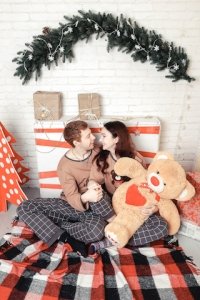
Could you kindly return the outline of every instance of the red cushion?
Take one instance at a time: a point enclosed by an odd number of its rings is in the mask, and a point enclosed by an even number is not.
[[[195,187],[196,193],[194,197],[191,200],[183,202],[177,201],[177,205],[182,219],[188,220],[197,225],[200,226],[200,172],[188,172],[187,174],[187,178],[190,183]]]

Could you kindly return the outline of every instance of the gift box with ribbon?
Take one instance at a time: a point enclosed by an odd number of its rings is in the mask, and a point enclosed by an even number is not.
[[[79,94],[78,93],[79,112],[79,116],[81,120],[90,120],[99,119],[101,114],[100,109],[100,95],[96,93],[83,93]]]
[[[33,94],[34,107],[34,111],[35,119],[40,120],[57,120],[61,118],[61,93],[59,92],[38,91]]]

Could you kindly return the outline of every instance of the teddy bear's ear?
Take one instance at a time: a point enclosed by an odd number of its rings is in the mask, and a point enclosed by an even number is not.
[[[174,159],[173,155],[167,152],[161,151],[157,152],[157,153],[154,158],[153,161],[159,160],[163,160],[167,159],[174,160]]]
[[[122,157],[116,162],[114,166],[114,170],[117,175],[123,176],[127,176],[131,178],[136,178],[134,177],[143,176],[146,172],[146,171],[143,167],[137,160],[127,157]]]
[[[175,199],[178,201],[187,201],[191,199],[195,194],[195,190],[193,186],[188,182],[190,181],[186,181],[186,186],[179,196]]]

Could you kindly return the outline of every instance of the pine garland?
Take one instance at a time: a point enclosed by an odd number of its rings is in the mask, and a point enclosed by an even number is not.
[[[118,46],[118,50],[126,53],[130,55],[134,61],[140,60],[143,63],[147,61],[151,62],[151,64],[155,64],[158,71],[168,69],[170,75],[166,75],[165,77],[174,79],[172,81],[183,79],[189,82],[195,79],[186,74],[189,64],[189,60],[183,48],[174,46],[173,42],[169,42],[163,41],[162,36],[154,31],[149,31],[143,27],[141,27],[135,22],[132,23],[131,19],[127,19],[122,15],[115,17],[112,14],[87,12],[79,11],[79,15],[71,17],[63,16],[68,23],[64,24],[60,23],[59,29],[51,29],[46,26],[43,30],[43,34],[34,37],[31,44],[26,43],[26,49],[17,53],[17,57],[12,60],[18,64],[14,75],[19,77],[23,80],[23,84],[29,81],[35,72],[36,81],[41,75],[41,70],[43,65],[47,66],[50,70],[51,65],[55,63],[57,66],[60,59],[64,62],[67,60],[71,62],[74,56],[73,51],[73,47],[79,40],[86,40],[87,43],[92,35],[96,33],[96,39],[107,36],[107,51]]]

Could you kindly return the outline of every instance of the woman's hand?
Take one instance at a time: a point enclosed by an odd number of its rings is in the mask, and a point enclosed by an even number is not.
[[[81,195],[81,199],[83,203],[90,202],[96,202],[100,201],[103,195],[103,192],[101,186],[95,186],[94,188],[90,187],[85,193]]]
[[[157,205],[148,205],[150,206],[145,206],[141,208],[140,209],[141,214],[146,217],[146,219],[151,215],[157,211],[158,210]]]
[[[90,180],[87,185],[87,188],[90,189],[97,189],[101,188],[101,185],[96,182],[97,181],[91,180]]]

